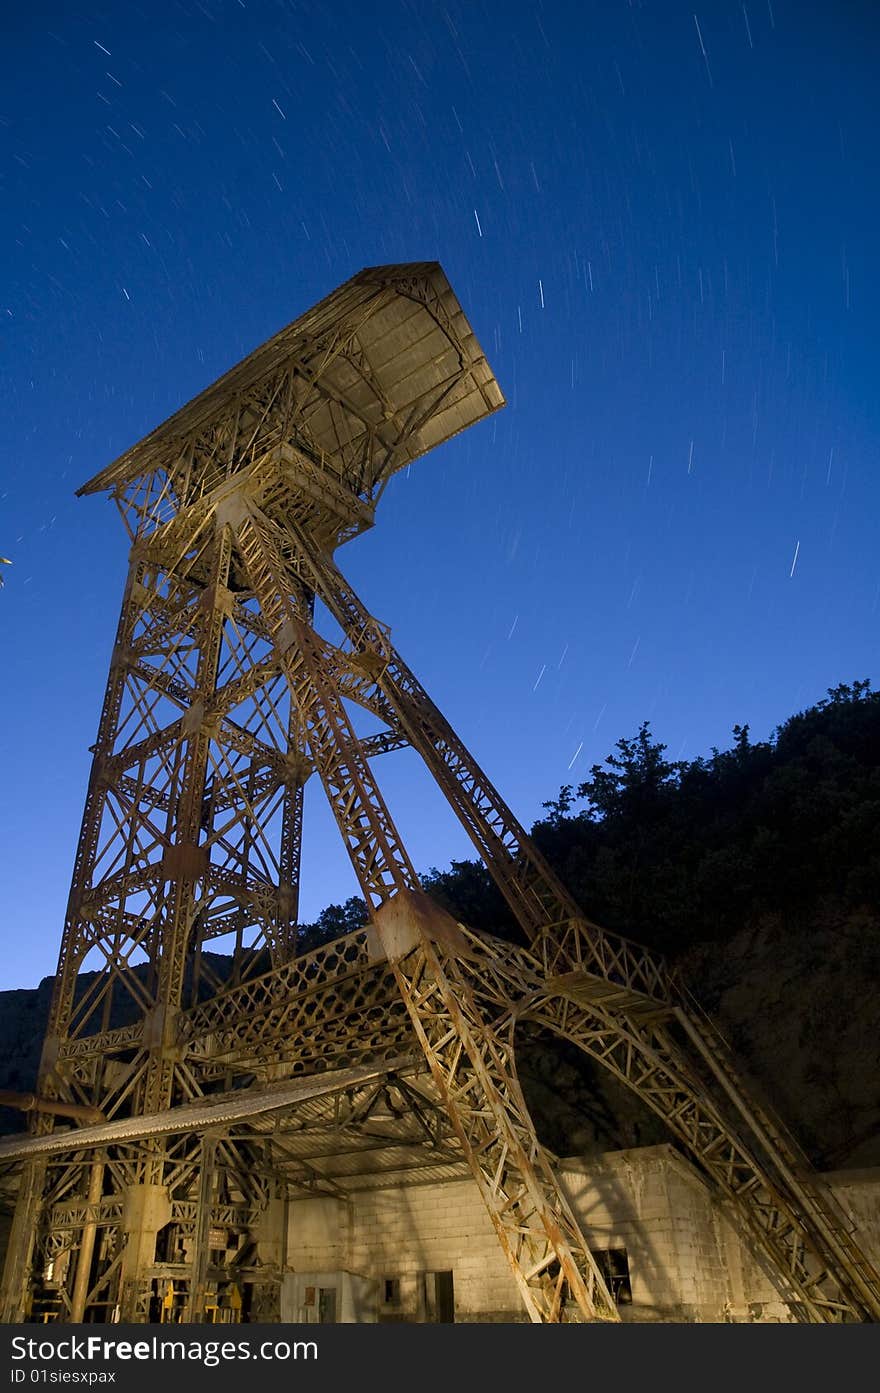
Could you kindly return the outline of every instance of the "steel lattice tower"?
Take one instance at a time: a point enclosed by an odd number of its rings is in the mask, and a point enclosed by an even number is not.
[[[377,501],[395,471],[504,404],[498,385],[440,266],[430,263],[366,269],[246,359],[79,491],[110,490],[132,539],[130,564],[96,744],[38,1087],[41,1110],[29,1136],[0,1142],[0,1158],[23,1166],[5,1277],[3,1320],[155,1320],[276,1319],[289,1188],[329,1190],[310,1161],[333,1146],[376,1153],[399,1174],[473,1174],[533,1321],[616,1319],[606,1284],[534,1130],[517,1078],[513,1030],[523,1020],[549,1028],[596,1059],[660,1115],[764,1265],[797,1320],[875,1320],[880,1313],[880,1283],[825,1189],[777,1122],[744,1092],[720,1036],[684,999],[661,960],[587,920],[336,565],[335,549],[372,525]],[[417,751],[470,836],[522,930],[519,946],[454,923],[422,890],[372,770],[378,755],[406,745]],[[304,784],[315,774],[324,788],[371,915],[369,926],[305,955],[296,952]],[[339,625],[339,642],[321,637],[312,620],[317,598]],[[378,733],[358,736],[353,711],[378,718]]]

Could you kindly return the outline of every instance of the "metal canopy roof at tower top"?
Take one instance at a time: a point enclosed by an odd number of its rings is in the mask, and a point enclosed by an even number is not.
[[[227,475],[255,460],[255,453],[287,441],[322,460],[360,496],[368,496],[400,468],[501,407],[505,401],[480,346],[439,263],[428,261],[364,269],[258,348],[77,491],[81,495],[105,489],[118,490],[159,468],[175,475],[195,448],[223,453]]]

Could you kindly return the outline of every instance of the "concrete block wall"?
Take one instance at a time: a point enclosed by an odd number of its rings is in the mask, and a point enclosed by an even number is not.
[[[728,1285],[727,1319],[736,1322],[791,1323],[792,1317],[786,1304],[780,1300],[779,1293],[756,1258],[727,1219],[717,1212],[715,1222]]]
[[[350,1205],[340,1198],[320,1196],[296,1201],[289,1206],[286,1264],[289,1270],[303,1272],[341,1270],[348,1266],[350,1215]]]
[[[696,1175],[669,1145],[607,1154],[588,1162],[569,1160],[560,1165],[560,1183],[594,1249],[626,1249],[633,1300],[620,1308],[622,1319],[637,1321],[787,1321],[791,1317],[771,1283],[715,1206]],[[297,1200],[290,1204],[288,1267],[299,1272],[349,1271],[377,1280],[380,1293],[386,1278],[399,1281],[399,1299],[392,1308],[379,1306],[379,1319],[417,1319],[421,1308],[421,1273],[452,1271],[456,1321],[521,1321],[525,1319],[516,1284],[475,1185],[469,1179],[433,1185],[396,1186],[353,1193],[348,1202],[324,1198]],[[868,1254],[880,1266],[880,1172],[840,1173],[828,1179],[843,1208],[851,1214]]]
[[[858,1240],[867,1257],[880,1269],[880,1172],[875,1170],[829,1172],[826,1178],[837,1201],[852,1222],[858,1234]]]
[[[435,1185],[399,1187],[361,1192],[352,1207],[349,1256],[351,1269],[381,1278],[400,1278],[400,1312],[412,1314],[417,1310],[419,1275],[426,1272],[453,1271],[456,1317],[463,1320],[524,1318],[514,1278],[475,1185],[469,1179]]]
[[[323,1197],[294,1201],[290,1206],[288,1265],[295,1271],[347,1270],[379,1279],[398,1278],[401,1293],[397,1311],[385,1310],[385,1318],[414,1318],[419,1308],[419,1279],[422,1272],[453,1271],[456,1319],[518,1321],[525,1319],[516,1284],[475,1185],[469,1179],[427,1186],[397,1186],[354,1193],[348,1203]],[[621,1311],[625,1320],[721,1320],[727,1295],[722,1254],[710,1204],[706,1192],[666,1146],[608,1155],[588,1165],[564,1163],[559,1180],[595,1248],[624,1248],[628,1254],[633,1302]]]
[[[668,1146],[611,1153],[588,1164],[564,1161],[560,1175],[561,1183],[594,1249],[626,1249],[633,1302],[620,1308],[623,1320],[722,1320],[728,1295],[724,1263],[709,1195]]]
[[[667,1193],[672,1232],[672,1255],[678,1274],[680,1307],[683,1318],[701,1321],[722,1321],[726,1316],[730,1294],[724,1251],[716,1219],[716,1210],[707,1191],[695,1177],[691,1169],[672,1151],[666,1169]]]

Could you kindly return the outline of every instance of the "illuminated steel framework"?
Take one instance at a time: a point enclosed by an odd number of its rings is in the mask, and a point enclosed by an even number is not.
[[[254,353],[79,491],[110,490],[132,539],[131,560],[100,722],[38,1086],[42,1106],[29,1135],[0,1143],[0,1158],[23,1168],[4,1284],[4,1320],[277,1320],[287,1202],[290,1194],[344,1194],[366,1184],[474,1176],[532,1321],[617,1319],[603,1276],[535,1133],[517,1077],[513,1032],[525,1020],[552,1030],[601,1063],[663,1118],[800,1321],[866,1321],[880,1316],[880,1284],[828,1193],[776,1121],[743,1090],[721,1038],[682,996],[662,961],[638,945],[604,932],[585,917],[334,562],[336,548],[372,525],[377,501],[395,471],[504,404],[498,385],[441,268],[433,263],[366,269]],[[453,920],[424,893],[373,774],[376,757],[405,745],[417,751],[473,841],[522,930],[519,945],[474,932]],[[369,926],[309,953],[297,952],[297,919],[304,784],[315,773],[324,788],[371,915]],[[342,638],[332,643],[313,624],[316,598],[335,619]],[[52,1101],[73,1105],[84,1126],[49,1111]],[[362,709],[378,733],[358,735]]]

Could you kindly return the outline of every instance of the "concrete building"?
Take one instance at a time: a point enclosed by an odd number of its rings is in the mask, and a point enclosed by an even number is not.
[[[437,1166],[426,1181],[403,1180],[400,1172],[375,1170],[347,1176],[345,1195],[291,1196],[287,1212],[280,1318],[291,1323],[408,1322],[521,1322],[526,1319],[516,1284],[475,1183],[457,1166]],[[672,1146],[664,1144],[560,1162],[561,1183],[584,1230],[588,1233],[624,1322],[786,1322],[790,1317],[775,1288],[721,1212],[697,1174]],[[873,1262],[880,1263],[880,1169],[835,1172],[824,1176],[851,1221],[862,1249]],[[5,1222],[14,1204],[17,1176],[5,1174],[0,1209]],[[273,1263],[281,1256],[274,1229],[271,1243]]]
[[[350,1183],[346,1197],[318,1196],[290,1201],[286,1269],[282,1292],[282,1319],[295,1322],[455,1320],[461,1322],[518,1322],[525,1319],[513,1277],[473,1180],[460,1177],[419,1184],[385,1183],[375,1173]],[[624,1321],[683,1322],[780,1322],[790,1318],[775,1289],[717,1207],[696,1173],[669,1144],[609,1153],[588,1163],[572,1158],[561,1162],[562,1184],[585,1231],[589,1232]],[[852,1219],[864,1249],[876,1260],[880,1254],[880,1171],[841,1172],[825,1177]]]

